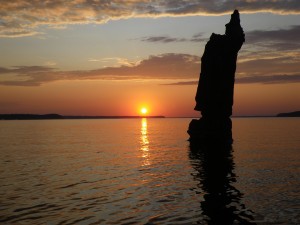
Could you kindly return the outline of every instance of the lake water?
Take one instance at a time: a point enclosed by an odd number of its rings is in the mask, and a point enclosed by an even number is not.
[[[208,146],[190,146],[186,130],[191,119],[127,119],[105,120],[50,120],[28,121],[0,121],[0,224],[156,224],[300,224],[300,118],[233,118],[234,143],[231,150],[225,146],[212,147]]]

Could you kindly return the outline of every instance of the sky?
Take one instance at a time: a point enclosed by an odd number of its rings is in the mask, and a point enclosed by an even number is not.
[[[241,24],[247,38],[238,55],[233,112],[233,116],[275,115],[279,112],[300,111],[300,0],[294,0],[146,0],[69,0],[16,0],[12,1],[0,0],[0,113],[33,113],[37,114],[56,113],[64,115],[139,115],[141,107],[147,107],[149,115],[163,115],[169,117],[199,116],[199,112],[194,111],[196,90],[200,72],[200,61],[206,43],[212,33],[224,34],[225,28],[234,9],[239,9]]]

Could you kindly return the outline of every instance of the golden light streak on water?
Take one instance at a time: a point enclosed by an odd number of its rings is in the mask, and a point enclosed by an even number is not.
[[[148,166],[150,165],[150,161],[149,144],[148,136],[147,123],[147,118],[142,118],[141,123],[141,135],[140,139],[142,155],[143,159],[143,166]]]

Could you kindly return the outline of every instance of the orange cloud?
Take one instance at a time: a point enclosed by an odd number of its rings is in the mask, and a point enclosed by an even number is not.
[[[155,56],[151,56],[148,58],[143,60],[136,64],[124,65],[117,67],[109,67],[91,70],[61,71],[52,67],[44,66],[18,66],[11,68],[0,68],[0,74],[3,78],[0,84],[4,85],[21,86],[38,86],[44,83],[63,80],[89,80],[93,79],[102,80],[125,80],[154,79],[187,79],[194,78],[198,76],[200,58],[197,56],[186,54],[176,54],[170,53]]]
[[[10,68],[0,67],[0,74],[2,78],[0,82],[1,85],[18,86],[38,86],[42,84],[55,81],[72,80],[159,80],[164,81],[177,80],[177,82],[169,83],[178,85],[197,84],[200,68],[200,57],[195,55],[170,53],[160,55],[152,56],[135,64],[129,64],[116,67],[109,67],[90,70],[62,71],[52,67],[46,66],[18,66]],[[239,63],[236,78],[236,83],[262,83],[266,84],[275,83],[291,83],[300,82],[299,68],[300,66],[299,57],[282,55],[278,55],[277,57],[264,59],[253,59],[245,60]]]
[[[300,74],[294,74],[292,75],[277,75],[257,76],[250,76],[246,77],[236,78],[235,83],[240,84],[248,84],[255,83],[270,84],[289,83],[299,83],[300,81]],[[180,82],[179,82],[164,84],[165,85],[197,85],[198,83],[198,81],[182,81]]]
[[[135,0],[125,1],[113,0],[109,1],[105,0],[76,0],[72,1],[56,0],[49,1],[37,0],[16,0],[12,1],[2,1],[0,9],[0,37],[14,37],[35,35],[39,33],[37,30],[40,25],[45,25],[55,28],[70,24],[104,23],[110,20],[139,17],[153,17],[176,16],[199,15],[220,15],[230,13],[234,8],[238,8],[242,13],[257,12],[269,12],[281,14],[300,14],[300,4],[298,0],[292,0],[288,1],[284,0],[258,0],[244,1],[240,0],[236,1],[227,0],[223,1],[215,0],[207,1],[191,0],[187,1],[171,0],[167,0],[163,1],[159,0],[150,1],[142,0]]]

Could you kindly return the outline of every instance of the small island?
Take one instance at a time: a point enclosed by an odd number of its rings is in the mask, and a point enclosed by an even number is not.
[[[300,117],[300,111],[293,111],[295,112],[280,113],[275,116],[279,117]]]

